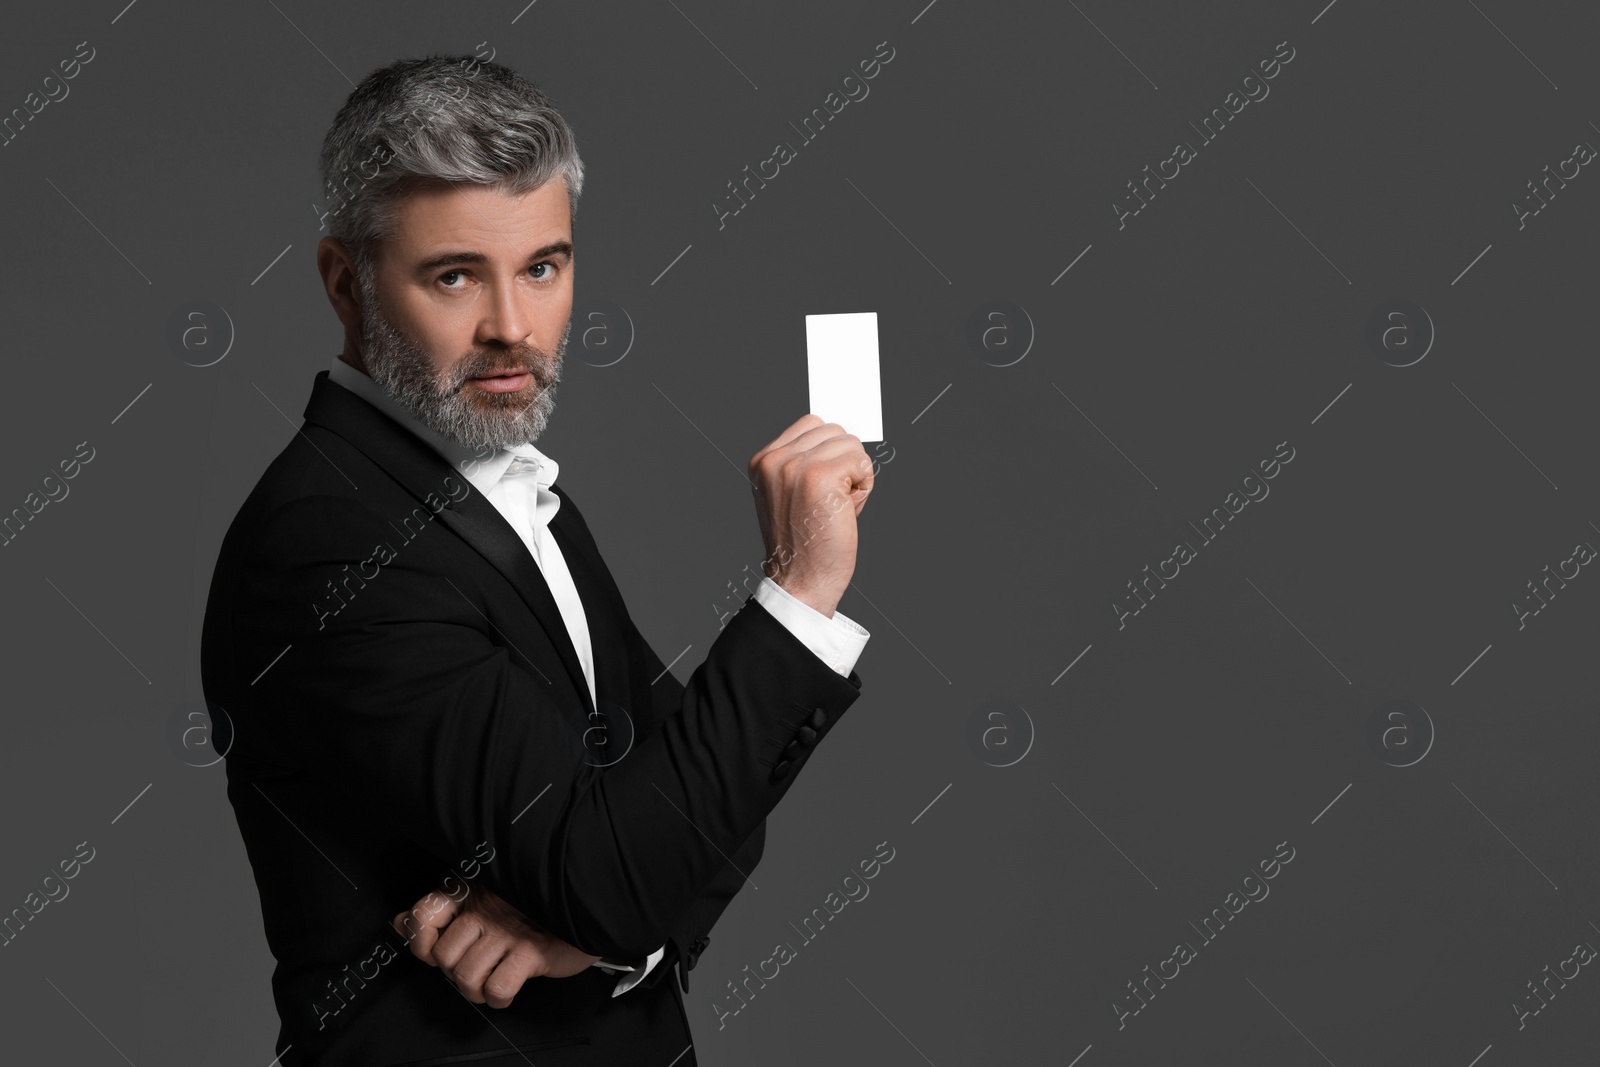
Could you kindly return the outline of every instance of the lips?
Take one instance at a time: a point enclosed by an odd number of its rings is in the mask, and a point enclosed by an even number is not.
[[[494,393],[504,393],[517,392],[525,388],[535,380],[531,371],[512,371],[471,378],[481,390]]]

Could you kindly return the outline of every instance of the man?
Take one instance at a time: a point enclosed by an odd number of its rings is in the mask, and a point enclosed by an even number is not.
[[[331,370],[317,374],[302,428],[262,476],[225,535],[211,587],[201,649],[206,698],[226,711],[228,791],[255,875],[271,952],[281,1064],[693,1064],[681,989],[716,920],[762,855],[765,820],[860,689],[854,666],[868,633],[835,609],[855,567],[856,519],[872,488],[872,466],[857,438],[810,414],[781,431],[747,466],[768,557],[763,585],[727,623],[686,685],[679,684],[637,630],[553,459],[532,446],[549,421],[570,325],[575,263],[572,224],[584,174],[569,127],[536,88],[506,68],[452,56],[398,62],[367,77],[340,110],[323,144],[322,169],[331,197],[317,263],[346,340]]]

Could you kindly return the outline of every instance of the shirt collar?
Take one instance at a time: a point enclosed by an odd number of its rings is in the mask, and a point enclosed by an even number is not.
[[[481,493],[486,495],[502,478],[516,456],[528,456],[538,460],[542,466],[536,476],[538,485],[547,490],[552,486],[559,471],[559,465],[529,442],[507,449],[497,449],[486,455],[449,439],[423,423],[412,413],[387,393],[368,375],[336,356],[329,373],[330,380],[356,394],[429,445],[466,478]]]

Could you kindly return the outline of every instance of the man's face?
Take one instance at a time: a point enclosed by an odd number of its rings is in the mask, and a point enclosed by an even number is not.
[[[511,447],[537,439],[545,429],[553,407],[570,328],[573,293],[573,263],[569,201],[564,183],[558,177],[519,197],[475,184],[413,192],[401,204],[395,240],[381,244],[376,257],[375,293],[362,293],[362,357],[370,377],[420,419],[445,437],[474,450]]]

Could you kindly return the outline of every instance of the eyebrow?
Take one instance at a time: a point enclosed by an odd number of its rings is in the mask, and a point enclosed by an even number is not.
[[[448,251],[431,256],[419,263],[416,268],[417,274],[427,274],[439,268],[452,264],[466,263],[483,264],[488,262],[488,257],[479,251]],[[562,255],[571,258],[573,251],[572,242],[565,240],[561,240],[546,245],[532,252],[527,259],[529,263],[548,257]]]

